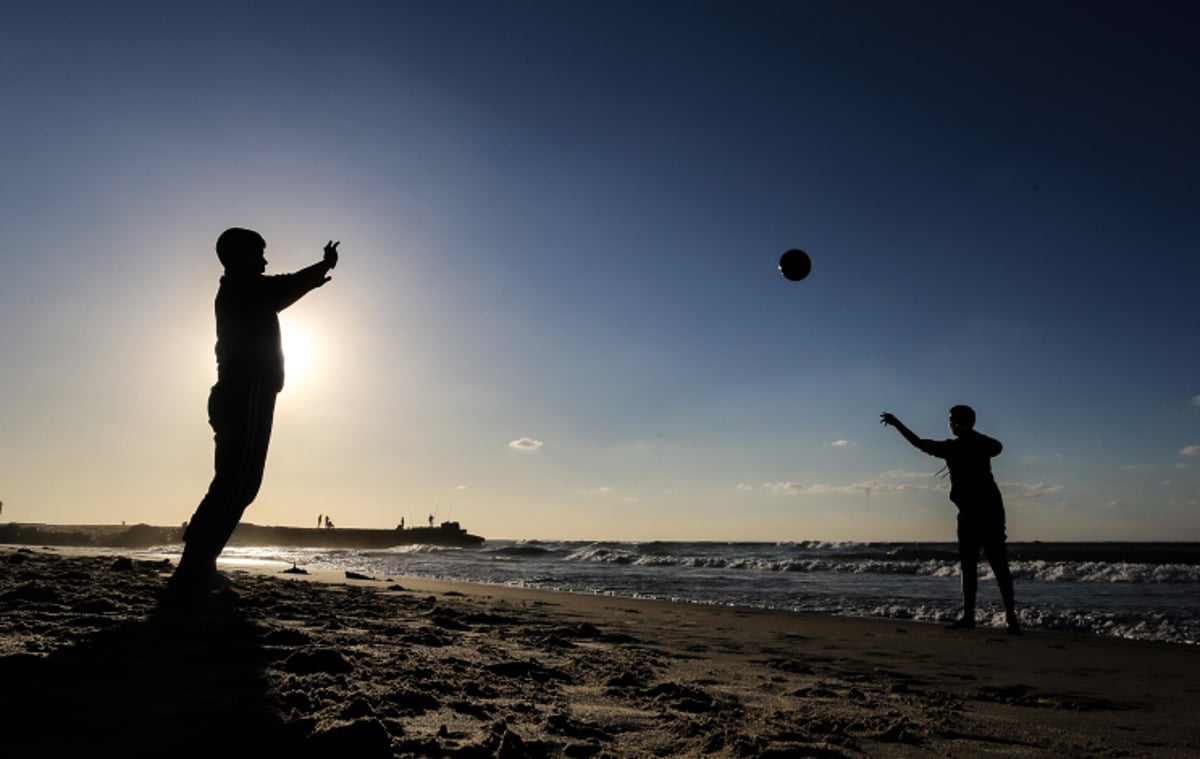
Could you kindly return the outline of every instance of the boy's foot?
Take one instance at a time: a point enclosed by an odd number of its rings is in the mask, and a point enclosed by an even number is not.
[[[963,617],[944,627],[947,630],[962,630],[975,628],[975,624],[974,620]]]
[[[1006,625],[1006,631],[1009,636],[1022,636],[1022,631],[1016,618],[1008,618]]]
[[[233,603],[238,600],[239,595],[231,580],[214,568],[192,569],[181,565],[168,581],[163,598],[165,602],[182,605],[204,605],[212,602]]]

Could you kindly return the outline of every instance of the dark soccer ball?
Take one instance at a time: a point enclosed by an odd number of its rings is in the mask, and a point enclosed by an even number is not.
[[[780,273],[787,279],[791,281],[798,281],[807,277],[811,270],[811,260],[805,252],[799,249],[792,249],[787,251],[781,256],[778,266]]]

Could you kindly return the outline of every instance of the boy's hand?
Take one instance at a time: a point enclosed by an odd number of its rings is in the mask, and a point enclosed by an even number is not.
[[[880,423],[886,426],[895,426],[899,424],[899,421],[892,413],[885,412],[880,415]]]
[[[324,261],[328,266],[330,268],[335,268],[338,261],[338,255],[337,246],[340,245],[340,241],[336,242],[330,240],[324,248]]]

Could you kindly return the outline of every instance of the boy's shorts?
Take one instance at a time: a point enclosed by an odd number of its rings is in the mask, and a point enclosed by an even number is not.
[[[959,512],[957,534],[961,549],[976,555],[981,547],[986,552],[989,560],[1000,560],[1006,558],[1006,538],[1005,515],[1002,509],[998,511],[990,511],[984,514],[966,514]]]

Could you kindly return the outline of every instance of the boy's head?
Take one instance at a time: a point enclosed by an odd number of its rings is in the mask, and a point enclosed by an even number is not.
[[[265,271],[266,261],[264,253],[266,244],[262,236],[252,230],[234,227],[226,230],[217,238],[216,251],[219,259],[227,271],[241,273],[261,273]]]
[[[972,430],[975,424],[976,418],[975,412],[971,407],[964,405],[956,405],[949,410],[949,425],[951,432],[957,435],[964,431]]]

